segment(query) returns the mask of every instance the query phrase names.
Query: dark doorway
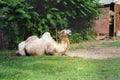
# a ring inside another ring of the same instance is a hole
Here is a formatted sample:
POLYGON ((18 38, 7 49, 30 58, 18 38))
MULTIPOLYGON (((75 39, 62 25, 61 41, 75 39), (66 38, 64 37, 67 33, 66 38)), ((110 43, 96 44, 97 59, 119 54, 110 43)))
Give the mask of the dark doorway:
POLYGON ((111 3, 110 6, 110 19, 109 32, 109 36, 112 37, 114 36, 114 3, 111 3))

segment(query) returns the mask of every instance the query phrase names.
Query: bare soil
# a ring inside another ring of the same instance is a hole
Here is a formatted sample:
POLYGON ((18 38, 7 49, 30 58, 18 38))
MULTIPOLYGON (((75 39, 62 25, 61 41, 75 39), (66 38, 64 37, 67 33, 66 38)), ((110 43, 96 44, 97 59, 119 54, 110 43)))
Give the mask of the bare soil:
MULTIPOLYGON (((113 58, 120 57, 120 47, 104 47, 102 48, 96 48, 84 49, 80 49, 73 51, 67 51, 66 54, 67 56, 76 57, 88 58, 97 59, 102 59, 113 58)), ((88 42, 87 45, 89 44, 90 46, 91 44, 91 43, 90 41, 90 45, 88 42)), ((96 44, 102 43, 100 42, 96 44)), ((93 41, 92 44, 94 44, 93 41)))
POLYGON ((107 47, 105 48, 100 48, 86 49, 81 49, 73 51, 69 51, 65 54, 68 56, 75 57, 76 56, 84 58, 88 58, 97 59, 104 59, 111 58, 120 57, 120 47, 107 47))

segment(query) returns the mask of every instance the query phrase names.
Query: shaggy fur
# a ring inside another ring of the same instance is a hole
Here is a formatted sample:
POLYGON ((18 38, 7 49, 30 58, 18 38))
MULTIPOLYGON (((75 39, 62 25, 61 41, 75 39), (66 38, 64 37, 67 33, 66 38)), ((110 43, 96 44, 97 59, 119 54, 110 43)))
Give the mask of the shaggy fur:
POLYGON ((32 36, 28 37, 25 41, 22 41, 22 42, 18 44, 18 51, 16 53, 17 55, 24 56, 26 55, 24 49, 27 43, 29 43, 33 41, 33 40, 40 39, 36 36, 32 36))
POLYGON ((47 54, 45 55, 64 55, 68 48, 70 43, 69 42, 68 35, 72 32, 69 30, 62 30, 60 34, 61 43, 56 42, 51 36, 49 32, 45 32, 40 39, 37 39, 27 43, 25 46, 25 48, 26 52, 30 55, 39 55, 39 56, 47 54))
POLYGON ((69 30, 64 30, 66 29, 62 30, 60 33, 60 36, 61 42, 59 43, 53 40, 52 37, 50 37, 48 38, 49 42, 50 43, 47 43, 46 53, 48 54, 51 53, 54 55, 65 55, 65 52, 68 50, 70 42, 69 41, 68 37, 71 33, 71 31, 69 30))
MULTIPOLYGON (((49 32, 45 32, 47 33, 44 33, 40 39, 37 39, 33 41, 26 44, 25 48, 28 54, 31 55, 44 55, 46 53, 46 49, 48 45, 49 45, 51 40, 52 40, 52 38, 49 32)), ((51 50, 51 49, 50 48, 50 50, 51 50)))

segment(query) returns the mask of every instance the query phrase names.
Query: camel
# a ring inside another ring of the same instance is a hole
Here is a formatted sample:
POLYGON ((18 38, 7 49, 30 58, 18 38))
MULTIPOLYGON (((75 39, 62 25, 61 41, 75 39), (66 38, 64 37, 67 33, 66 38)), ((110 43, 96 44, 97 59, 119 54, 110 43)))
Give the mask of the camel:
POLYGON ((60 34, 60 38, 61 42, 59 43, 55 41, 51 38, 51 40, 49 37, 48 41, 49 39, 49 43, 47 43, 47 46, 45 52, 46 50, 46 54, 60 55, 65 55, 65 53, 69 48, 70 43, 68 37, 70 34, 71 36, 71 31, 69 30, 65 30, 65 29, 61 31, 60 34))
POLYGON ((45 55, 45 52, 47 44, 49 44, 49 39, 51 41, 52 38, 49 32, 45 32, 41 37, 41 38, 31 41, 33 42, 28 42, 25 46, 25 52, 30 55, 32 56, 35 55, 42 56, 40 55, 45 55))
POLYGON ((44 54, 51 55, 64 55, 65 53, 68 49, 70 43, 69 42, 68 35, 70 35, 71 31, 69 30, 65 30, 65 29, 61 31, 60 34, 61 43, 56 42, 51 36, 49 32, 44 33, 40 39, 37 39, 27 44, 25 47, 26 52, 30 55, 46 55, 44 54))
POLYGON ((42 35, 40 39, 35 39, 37 40, 31 41, 31 42, 26 44, 25 47, 25 52, 30 55, 39 55, 37 56, 46 55, 64 55, 67 50, 68 50, 70 42, 69 43, 68 35, 72 34, 71 33, 71 31, 69 30, 65 30, 65 29, 61 31, 60 34, 61 43, 56 42, 51 36, 49 32, 46 32, 42 35))
POLYGON ((24 56, 26 55, 24 49, 26 44, 27 44, 36 39, 38 39, 38 37, 36 36, 32 36, 28 37, 25 41, 22 41, 22 42, 18 44, 18 51, 16 53, 17 55, 24 56))

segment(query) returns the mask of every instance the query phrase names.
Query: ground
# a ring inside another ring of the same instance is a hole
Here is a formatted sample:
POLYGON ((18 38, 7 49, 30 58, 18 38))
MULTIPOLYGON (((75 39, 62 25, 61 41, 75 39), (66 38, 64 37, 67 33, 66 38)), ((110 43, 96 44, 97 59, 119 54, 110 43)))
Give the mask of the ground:
MULTIPOLYGON (((78 49, 74 51, 69 50, 69 51, 66 52, 66 55, 73 57, 78 56, 79 57, 86 58, 99 59, 105 59, 109 58, 120 57, 120 47, 113 46, 111 47, 96 47, 92 48, 78 49)), ((98 45, 106 41, 100 41, 101 42, 90 42, 92 43, 89 42, 84 44, 88 45, 92 45, 97 43, 98 45)), ((113 41, 107 41, 108 42, 115 42, 113 41)))
POLYGON ((86 58, 99 59, 105 59, 109 58, 120 57, 120 47, 108 47, 104 48, 99 48, 85 49, 81 49, 73 51, 68 51, 66 54, 69 56, 75 57, 76 56, 86 58))
MULTIPOLYGON (((82 45, 86 47, 86 48, 79 49, 73 50, 68 50, 66 53, 67 56, 76 57, 88 58, 97 59, 104 59, 111 58, 120 57, 120 46, 119 43, 120 45, 120 39, 118 40, 114 40, 110 41, 112 40, 108 41, 90 41, 78 44, 72 44, 73 49, 74 48, 79 45, 82 45), (119 45, 119 46, 116 46, 115 44, 115 46, 103 47, 105 46, 100 47, 100 46, 102 43, 106 43, 107 42, 114 42, 118 44, 116 45, 119 45), (115 41, 119 41, 119 42, 115 42, 115 41)), ((7 54, 6 58, 7 57, 10 57, 16 55, 14 54, 7 54)))

